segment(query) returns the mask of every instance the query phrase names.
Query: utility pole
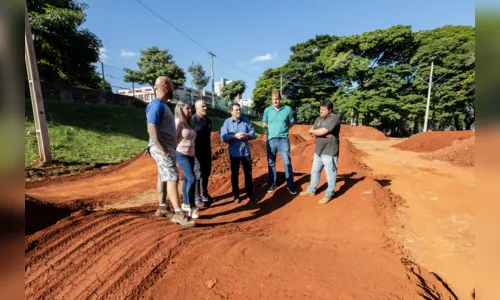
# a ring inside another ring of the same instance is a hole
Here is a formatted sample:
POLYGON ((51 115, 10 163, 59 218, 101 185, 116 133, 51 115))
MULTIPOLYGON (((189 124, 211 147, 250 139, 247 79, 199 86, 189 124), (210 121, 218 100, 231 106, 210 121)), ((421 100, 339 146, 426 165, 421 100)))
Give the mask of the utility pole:
POLYGON ((41 161, 46 162, 52 161, 52 157, 50 144, 47 125, 46 122, 43 98, 40 83, 33 41, 27 6, 25 1, 25 60, 32 103, 33 113, 38 146, 39 153, 41 161))
POLYGON ((211 74, 212 92, 212 106, 214 109, 216 104, 215 101, 215 91, 214 76, 214 72, 213 57, 215 57, 215 54, 208 52, 210 56, 211 60, 211 74))
POLYGON ((133 96, 134 100, 136 98, 135 91, 135 87, 133 79, 132 81, 132 86, 133 96))
POLYGON ((104 69, 104 65, 102 61, 101 61, 102 77, 102 88, 104 92, 105 90, 105 78, 104 69))
POLYGON ((431 93, 432 84, 433 68, 433 61, 431 61, 431 66, 429 82, 427 99, 425 115, 423 132, 425 132, 427 131, 428 119, 429 110, 431 93))

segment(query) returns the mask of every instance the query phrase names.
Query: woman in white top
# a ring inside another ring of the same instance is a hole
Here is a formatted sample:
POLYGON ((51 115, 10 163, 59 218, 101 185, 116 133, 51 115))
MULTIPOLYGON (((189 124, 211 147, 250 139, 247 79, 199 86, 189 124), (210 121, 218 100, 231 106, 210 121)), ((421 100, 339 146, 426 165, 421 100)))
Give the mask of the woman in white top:
POLYGON ((189 216, 193 218, 198 218, 198 210, 195 201, 195 187, 196 177, 194 171, 195 154, 194 143, 196 136, 196 134, 191 125, 191 109, 188 103, 182 102, 179 101, 175 109, 175 122, 177 135, 176 156, 177 163, 181 169, 183 174, 183 182, 182 187, 183 203, 180 208, 184 211, 189 212, 189 216))

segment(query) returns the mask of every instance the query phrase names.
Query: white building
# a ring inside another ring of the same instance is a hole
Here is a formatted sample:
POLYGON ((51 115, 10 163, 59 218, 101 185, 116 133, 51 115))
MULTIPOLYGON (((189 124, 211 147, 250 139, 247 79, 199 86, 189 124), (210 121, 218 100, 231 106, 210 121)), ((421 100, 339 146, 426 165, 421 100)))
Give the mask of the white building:
POLYGON ((145 102, 149 102, 155 98, 153 88, 151 87, 143 87, 141 88, 135 88, 134 90, 130 89, 124 90, 118 90, 118 94, 125 95, 133 97, 135 91, 135 98, 142 100, 145 102))
POLYGON ((243 114, 252 115, 253 115, 253 111, 251 107, 253 102, 253 100, 251 99, 246 99, 240 98, 242 99, 235 99, 235 103, 236 101, 239 105, 240 103, 241 109, 243 114))
POLYGON ((215 82, 214 85, 214 91, 216 95, 221 96, 221 92, 222 88, 232 82, 232 80, 229 80, 225 78, 221 78, 222 79, 218 82, 215 82))
MULTIPOLYGON (((210 103, 211 103, 212 99, 212 92, 204 90, 201 91, 196 89, 181 86, 176 88, 175 95, 175 100, 185 101, 192 104, 196 101, 202 99, 210 103)), ((118 94, 125 95, 133 97, 135 91, 135 98, 139 99, 145 102, 149 102, 155 98, 154 92, 152 87, 142 87, 133 89, 122 90, 118 90, 118 94)))

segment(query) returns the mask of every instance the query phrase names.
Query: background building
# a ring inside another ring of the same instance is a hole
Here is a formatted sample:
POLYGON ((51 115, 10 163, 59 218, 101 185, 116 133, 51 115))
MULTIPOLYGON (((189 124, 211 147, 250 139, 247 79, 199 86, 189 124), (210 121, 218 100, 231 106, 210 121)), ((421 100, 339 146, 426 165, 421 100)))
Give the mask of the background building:
POLYGON ((215 82, 214 86, 215 84, 214 90, 216 95, 221 96, 221 92, 222 88, 232 82, 232 80, 229 80, 225 78, 220 78, 222 79, 218 82, 215 82))
MULTIPOLYGON (((210 104, 212 100, 212 92, 204 90, 201 91, 196 89, 190 88, 184 86, 176 87, 175 94, 175 100, 185 101, 192 104, 196 101, 202 98, 210 104)), ((154 92, 152 87, 141 87, 139 88, 122 90, 118 90, 116 93, 133 97, 135 93, 135 98, 139 99, 145 102, 149 102, 155 98, 154 92)))

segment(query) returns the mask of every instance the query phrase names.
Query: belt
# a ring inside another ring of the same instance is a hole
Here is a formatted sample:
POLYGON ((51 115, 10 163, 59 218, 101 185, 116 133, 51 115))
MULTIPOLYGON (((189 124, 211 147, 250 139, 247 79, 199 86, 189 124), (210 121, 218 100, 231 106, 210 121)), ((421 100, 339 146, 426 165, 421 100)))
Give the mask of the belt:
POLYGON ((283 139, 287 139, 289 138, 281 137, 275 137, 269 140, 276 139, 280 140, 283 139))

